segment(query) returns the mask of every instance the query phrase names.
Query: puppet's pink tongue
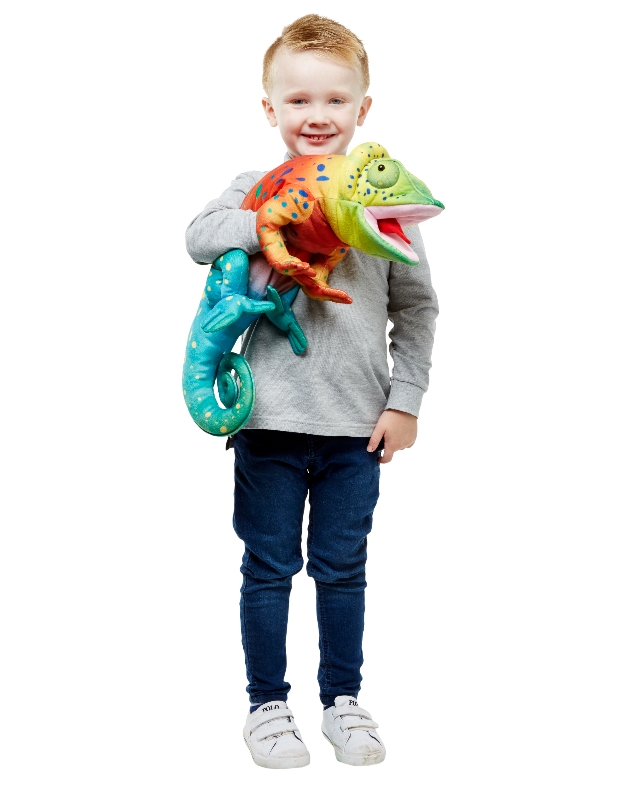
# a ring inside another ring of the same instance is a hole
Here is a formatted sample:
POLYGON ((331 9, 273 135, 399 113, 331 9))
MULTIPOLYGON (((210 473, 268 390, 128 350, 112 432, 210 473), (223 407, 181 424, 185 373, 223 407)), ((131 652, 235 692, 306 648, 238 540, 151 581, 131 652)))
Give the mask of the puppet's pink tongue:
POLYGON ((395 234, 408 244, 412 243, 405 235, 397 219, 393 218, 386 218, 384 219, 377 219, 378 227, 380 232, 383 233, 395 234))

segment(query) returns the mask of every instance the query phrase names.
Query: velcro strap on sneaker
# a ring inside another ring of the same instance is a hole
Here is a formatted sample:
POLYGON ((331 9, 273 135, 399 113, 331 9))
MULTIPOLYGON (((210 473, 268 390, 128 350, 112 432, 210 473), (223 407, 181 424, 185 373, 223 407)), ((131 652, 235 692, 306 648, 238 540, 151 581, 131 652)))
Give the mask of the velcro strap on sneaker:
POLYGON ((265 712, 255 720, 253 720, 250 726, 250 733, 257 729, 261 725, 263 725, 273 720, 285 718, 293 718, 293 714, 290 709, 278 709, 265 712))
POLYGON ((358 716, 366 718, 370 720, 372 719, 371 715, 365 710, 357 706, 344 706, 332 708, 333 716, 336 720, 341 717, 354 716, 358 716))
POLYGON ((368 719, 358 720, 352 720, 346 721, 345 719, 341 727, 345 730, 366 729, 375 729, 379 727, 378 723, 377 723, 371 719, 367 720, 368 719))
POLYGON ((260 726, 255 730, 253 738, 259 742, 271 736, 276 736, 297 731, 298 729, 294 722, 289 722, 287 719, 283 720, 274 720, 263 726, 260 726))

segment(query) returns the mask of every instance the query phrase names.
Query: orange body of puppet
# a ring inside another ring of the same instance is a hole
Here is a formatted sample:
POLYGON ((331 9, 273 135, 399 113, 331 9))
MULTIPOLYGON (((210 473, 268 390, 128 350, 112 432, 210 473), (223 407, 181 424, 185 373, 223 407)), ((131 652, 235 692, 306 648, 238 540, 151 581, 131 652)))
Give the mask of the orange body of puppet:
POLYGON ((419 262, 399 223, 415 224, 439 213, 444 206, 433 198, 426 185, 409 173, 377 143, 364 143, 348 155, 306 156, 295 158, 267 173, 246 196, 241 208, 257 211, 257 233, 263 256, 277 273, 295 279, 310 298, 349 304, 352 300, 347 294, 328 285, 329 274, 347 254, 351 246, 383 258, 412 265, 419 262))

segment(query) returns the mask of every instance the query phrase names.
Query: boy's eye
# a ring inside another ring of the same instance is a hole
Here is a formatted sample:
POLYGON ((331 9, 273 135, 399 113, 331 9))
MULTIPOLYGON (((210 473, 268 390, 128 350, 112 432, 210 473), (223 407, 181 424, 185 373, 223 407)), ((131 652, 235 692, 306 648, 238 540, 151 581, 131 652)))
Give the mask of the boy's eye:
POLYGON ((296 99, 291 101, 291 103, 295 105, 301 105, 306 103, 307 102, 303 99, 296 99))
POLYGON ((331 103, 336 104, 340 104, 344 103, 344 100, 342 99, 336 98, 331 100, 331 103))

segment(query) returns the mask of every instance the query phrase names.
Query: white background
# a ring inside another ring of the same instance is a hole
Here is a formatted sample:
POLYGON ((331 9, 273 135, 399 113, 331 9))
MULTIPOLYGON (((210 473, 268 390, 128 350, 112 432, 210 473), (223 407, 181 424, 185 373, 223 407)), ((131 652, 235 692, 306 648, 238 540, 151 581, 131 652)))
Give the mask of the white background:
POLYGON ((616 2, 313 3, 307 6, 111 0, 107 3, 53 2, 15 5, 2 22, 3 130, 2 382, 3 515, 1 555, 0 780, 6 788, 215 785, 352 783, 440 787, 629 786, 628 511, 628 206, 627 44, 616 2), (295 579, 288 644, 292 707, 312 755, 308 769, 277 774, 254 767, 240 736, 247 706, 238 619, 240 545, 231 528, 231 455, 190 421, 180 393, 180 373, 185 340, 205 274, 185 253, 183 234, 188 222, 242 170, 272 168, 285 154, 277 130, 269 129, 260 107, 261 56, 286 23, 307 12, 320 12, 350 26, 364 41, 371 60, 373 109, 354 141, 377 139, 427 183, 448 210, 422 228, 441 307, 429 390, 422 407, 417 445, 383 469, 381 496, 369 549, 363 704, 374 713, 389 751, 384 765, 358 771, 337 763, 320 733, 314 588, 303 573, 295 579))

